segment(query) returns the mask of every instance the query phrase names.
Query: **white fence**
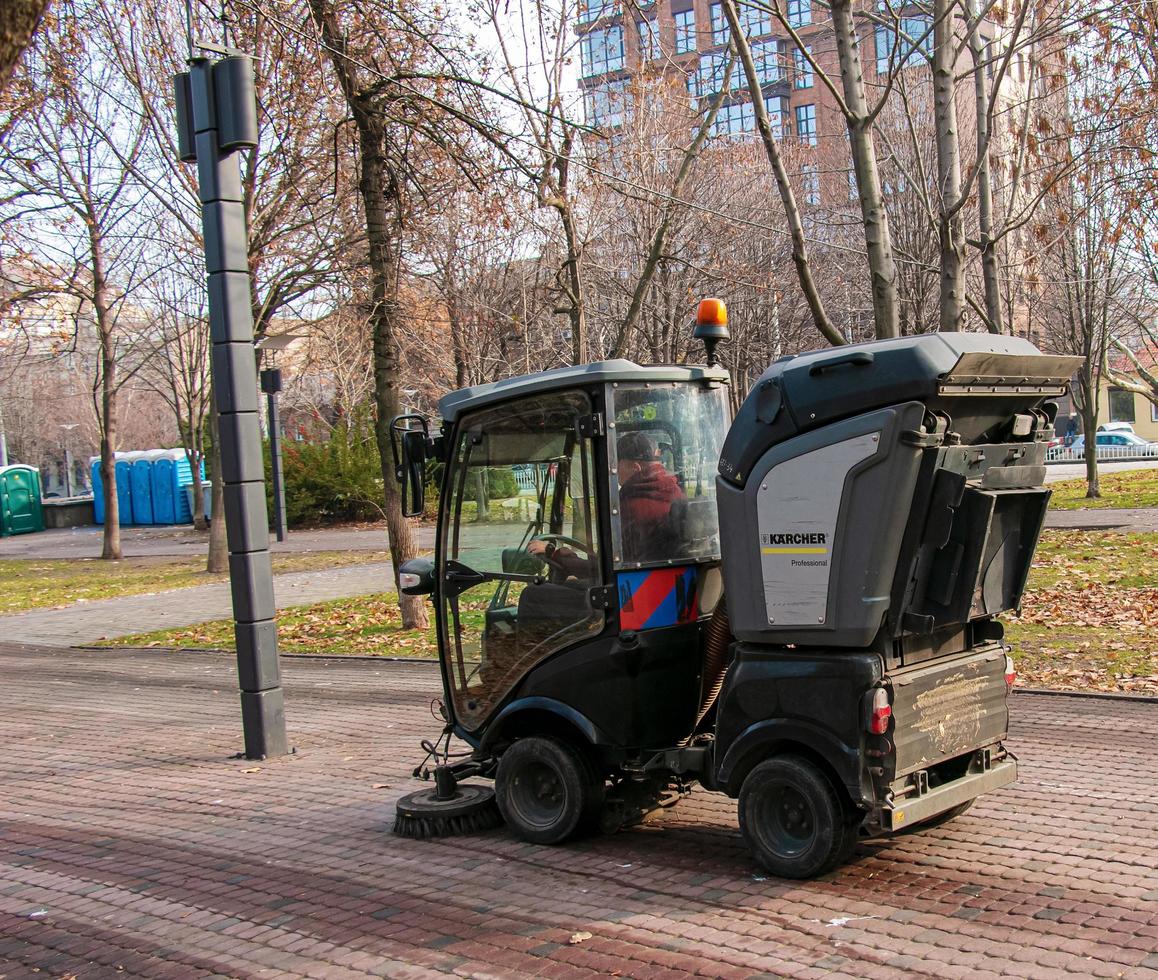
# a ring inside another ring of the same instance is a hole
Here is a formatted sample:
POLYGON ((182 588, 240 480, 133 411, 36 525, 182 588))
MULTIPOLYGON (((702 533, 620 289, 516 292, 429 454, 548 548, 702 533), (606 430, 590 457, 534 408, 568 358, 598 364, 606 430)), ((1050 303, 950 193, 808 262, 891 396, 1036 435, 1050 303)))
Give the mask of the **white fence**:
MULTIPOLYGON (((1147 446, 1097 445, 1096 450, 1096 457, 1099 462, 1112 461, 1158 459, 1158 444, 1151 444, 1147 446)), ((1085 458, 1085 446, 1068 447, 1060 445, 1047 449, 1046 463, 1082 462, 1085 458)))

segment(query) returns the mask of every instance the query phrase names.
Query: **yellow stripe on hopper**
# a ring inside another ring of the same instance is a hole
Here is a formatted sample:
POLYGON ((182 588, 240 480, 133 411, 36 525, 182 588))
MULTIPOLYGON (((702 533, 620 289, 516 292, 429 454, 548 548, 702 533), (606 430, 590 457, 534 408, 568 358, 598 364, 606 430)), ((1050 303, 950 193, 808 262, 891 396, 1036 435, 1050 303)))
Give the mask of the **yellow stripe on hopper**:
POLYGON ((823 547, 762 547, 762 554, 827 554, 827 549, 823 547))

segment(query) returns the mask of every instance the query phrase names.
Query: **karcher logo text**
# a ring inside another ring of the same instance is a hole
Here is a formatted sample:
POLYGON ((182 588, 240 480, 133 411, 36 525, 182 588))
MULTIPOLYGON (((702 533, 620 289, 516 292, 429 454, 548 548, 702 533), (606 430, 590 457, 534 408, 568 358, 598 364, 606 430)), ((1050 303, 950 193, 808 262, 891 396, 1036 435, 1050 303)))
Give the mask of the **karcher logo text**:
POLYGON ((827 545, 827 534, 823 532, 784 532, 782 533, 762 533, 761 537, 763 545, 827 545))

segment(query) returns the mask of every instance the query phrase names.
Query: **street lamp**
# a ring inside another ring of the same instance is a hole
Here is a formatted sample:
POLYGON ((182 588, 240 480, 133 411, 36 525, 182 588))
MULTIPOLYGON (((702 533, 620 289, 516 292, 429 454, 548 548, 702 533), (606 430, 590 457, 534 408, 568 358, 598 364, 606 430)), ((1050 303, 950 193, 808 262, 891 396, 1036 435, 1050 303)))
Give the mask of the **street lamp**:
POLYGON ((282 376, 279 368, 270 368, 260 371, 261 390, 267 395, 272 487, 274 503, 275 529, 278 543, 286 539, 286 511, 280 438, 281 430, 278 406, 278 395, 282 389, 282 376))
POLYGON ((284 542, 287 532, 286 506, 281 449, 281 430, 278 406, 278 396, 283 387, 281 370, 274 365, 277 353, 287 350, 303 336, 289 333, 278 335, 268 335, 256 341, 254 346, 262 352, 263 361, 268 354, 272 367, 260 371, 260 385, 267 398, 268 429, 270 441, 271 473, 276 538, 278 542, 284 542))

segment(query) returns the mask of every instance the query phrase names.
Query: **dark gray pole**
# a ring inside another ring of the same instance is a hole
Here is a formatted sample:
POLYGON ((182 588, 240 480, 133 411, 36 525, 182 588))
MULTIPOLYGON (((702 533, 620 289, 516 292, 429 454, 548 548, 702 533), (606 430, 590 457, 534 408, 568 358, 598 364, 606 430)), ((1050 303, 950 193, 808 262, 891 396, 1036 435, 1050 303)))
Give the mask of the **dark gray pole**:
POLYGON ((211 366, 220 433, 223 484, 241 707, 246 758, 260 759, 288 752, 279 664, 261 441, 246 227, 237 150, 258 145, 252 66, 248 57, 232 54, 213 63, 203 56, 190 59, 190 72, 176 76, 178 131, 182 160, 196 159, 206 256, 212 353, 211 366))
POLYGON ((268 420, 269 427, 272 487, 274 504, 275 530, 277 540, 282 543, 286 537, 286 508, 283 477, 281 445, 281 431, 278 404, 278 395, 282 388, 281 370, 274 368, 260 371, 261 387, 267 396, 268 420))

